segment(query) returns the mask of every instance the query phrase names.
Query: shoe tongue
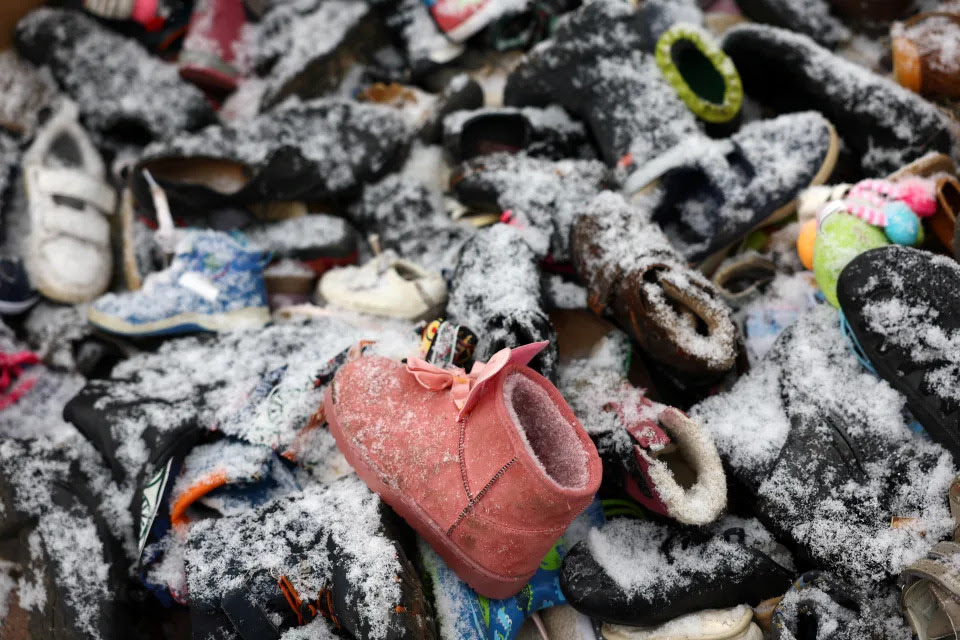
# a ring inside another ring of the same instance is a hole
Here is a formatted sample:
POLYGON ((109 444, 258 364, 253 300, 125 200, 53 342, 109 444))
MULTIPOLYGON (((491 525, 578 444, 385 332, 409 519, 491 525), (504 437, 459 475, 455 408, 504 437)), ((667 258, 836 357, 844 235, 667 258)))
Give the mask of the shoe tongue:
POLYGON ((628 432, 634 440, 637 446, 647 451, 651 456, 655 457, 676 450, 676 445, 672 441, 669 436, 655 421, 649 420, 644 420, 626 427, 628 432))
POLYGON ((666 453, 675 448, 670 437, 658 424, 658 413, 654 405, 644 398, 632 411, 621 406, 612 408, 616 410, 625 428, 637 445, 647 451, 650 455, 655 456, 666 453))

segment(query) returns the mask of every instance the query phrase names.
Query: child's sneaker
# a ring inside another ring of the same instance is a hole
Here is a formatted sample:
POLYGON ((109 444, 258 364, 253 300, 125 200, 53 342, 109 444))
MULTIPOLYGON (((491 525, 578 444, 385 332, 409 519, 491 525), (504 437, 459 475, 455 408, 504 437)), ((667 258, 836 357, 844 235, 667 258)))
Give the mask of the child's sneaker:
POLYGON ((100 329, 113 333, 136 336, 175 334, 201 330, 214 331, 263 327, 269 320, 263 269, 266 262, 262 253, 249 251, 227 234, 215 232, 197 232, 186 235, 180 242, 171 267, 148 278, 141 291, 119 295, 109 294, 96 301, 89 311, 90 321, 100 329))
POLYGON ((109 216, 115 211, 116 197, 114 189, 108 182, 104 163, 93 143, 79 123, 77 106, 65 101, 44 125, 23 157, 22 169, 30 221, 30 231, 26 242, 25 261, 30 280, 45 297, 60 303, 89 302, 107 290, 112 270, 109 216))
POLYGON ((707 609, 725 609, 744 604, 755 605, 764 600, 782 594, 789 586, 793 573, 793 561, 789 554, 757 520, 728 516, 705 528, 682 528, 657 522, 618 518, 598 529, 592 529, 586 539, 572 548, 564 560, 561 572, 561 587, 569 603, 580 612, 608 623, 635 626, 657 626, 679 617, 707 609))
POLYGON ((342 267, 328 272, 320 280, 318 291, 323 299, 335 306, 354 311, 373 315, 411 319, 428 319, 442 313, 447 297, 447 287, 441 274, 429 272, 411 262, 401 259, 391 251, 387 251, 361 267, 342 267))

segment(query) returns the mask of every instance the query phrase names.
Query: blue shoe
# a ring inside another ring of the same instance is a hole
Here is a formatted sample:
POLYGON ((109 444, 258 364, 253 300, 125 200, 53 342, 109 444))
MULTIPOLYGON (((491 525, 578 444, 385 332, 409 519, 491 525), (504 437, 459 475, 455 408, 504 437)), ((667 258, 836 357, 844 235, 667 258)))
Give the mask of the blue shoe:
POLYGON ((23 313, 36 303, 39 298, 38 294, 31 288, 22 260, 3 257, 0 261, 0 315, 17 315, 23 313))
POLYGON ((122 294, 108 294, 98 299, 89 310, 89 321, 98 328, 111 333, 133 336, 168 335, 199 331, 218 331, 263 327, 270 319, 263 273, 267 258, 262 252, 249 250, 227 233, 208 231, 190 231, 180 240, 175 257, 168 268, 149 277, 140 291, 122 294))
POLYGON ((595 499, 573 523, 542 561, 540 567, 525 587, 513 597, 499 600, 489 599, 477 593, 461 580, 430 547, 425 541, 418 537, 418 545, 426 572, 432 582, 438 619, 441 627, 441 636, 467 640, 514 640, 525 620, 537 611, 564 604, 566 600, 560 588, 559 578, 562 561, 568 550, 592 528, 602 525, 605 520, 600 501, 595 499))

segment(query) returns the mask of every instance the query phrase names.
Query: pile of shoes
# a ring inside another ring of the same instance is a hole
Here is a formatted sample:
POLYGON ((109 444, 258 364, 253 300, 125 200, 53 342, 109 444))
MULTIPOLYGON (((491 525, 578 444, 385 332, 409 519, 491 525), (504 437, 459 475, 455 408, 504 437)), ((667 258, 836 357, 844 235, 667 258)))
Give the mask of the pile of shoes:
POLYGON ((0 7, 0 640, 960 640, 960 171, 960 1, 942 0, 29 0, 0 7))

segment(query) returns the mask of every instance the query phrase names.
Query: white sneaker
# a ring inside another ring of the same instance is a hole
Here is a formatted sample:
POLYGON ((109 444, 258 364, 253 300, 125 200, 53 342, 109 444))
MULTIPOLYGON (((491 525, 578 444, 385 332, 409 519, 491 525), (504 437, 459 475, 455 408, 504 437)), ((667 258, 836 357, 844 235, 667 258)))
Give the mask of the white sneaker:
POLYGON ((408 261, 400 259, 391 251, 387 251, 360 267, 351 266, 330 270, 322 277, 318 286, 318 294, 331 305, 367 314, 413 320, 425 319, 442 312, 447 298, 446 284, 440 273, 432 273, 408 261))
POLYGON ((26 267, 33 286, 47 298, 64 303, 78 303, 93 300, 107 289, 111 275, 110 226, 106 216, 114 213, 117 199, 115 190, 106 181, 104 164, 89 138, 77 122, 77 106, 65 101, 48 122, 43 125, 23 159, 23 168, 30 218, 30 232, 26 253, 26 267))
POLYGON ((744 604, 731 609, 721 610, 705 610, 677 618, 657 627, 645 628, 605 624, 602 631, 605 640, 763 640, 763 633, 753 621, 753 610, 744 604))

